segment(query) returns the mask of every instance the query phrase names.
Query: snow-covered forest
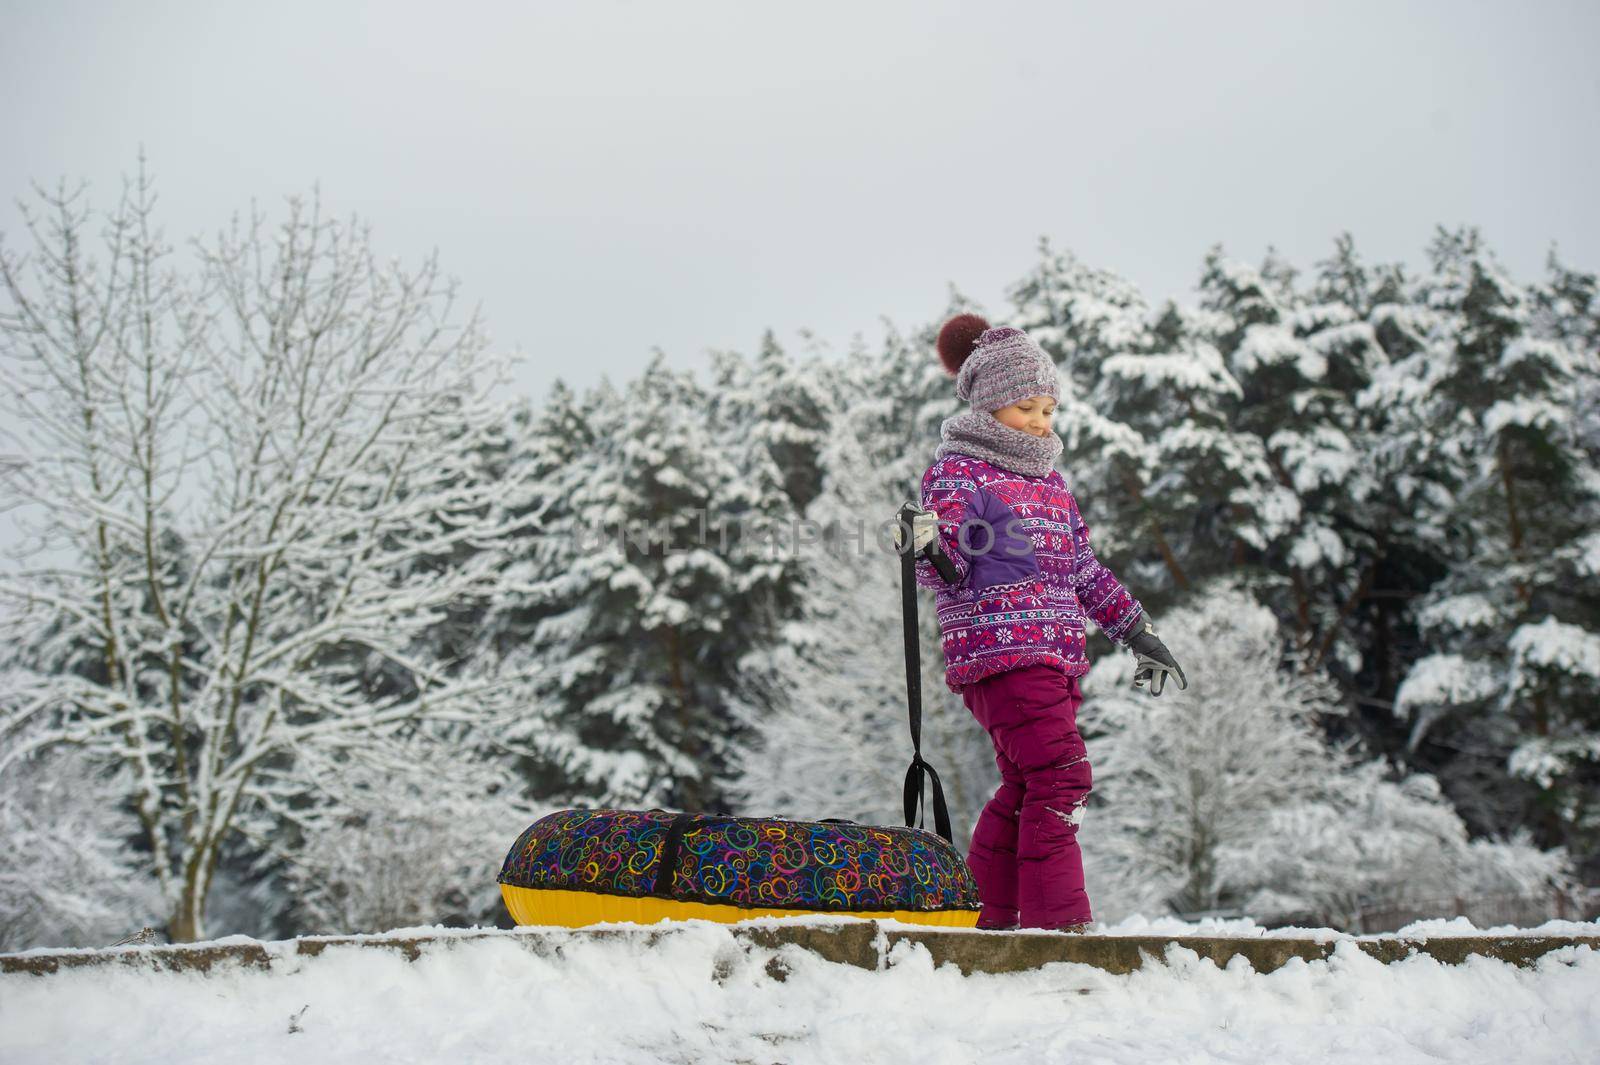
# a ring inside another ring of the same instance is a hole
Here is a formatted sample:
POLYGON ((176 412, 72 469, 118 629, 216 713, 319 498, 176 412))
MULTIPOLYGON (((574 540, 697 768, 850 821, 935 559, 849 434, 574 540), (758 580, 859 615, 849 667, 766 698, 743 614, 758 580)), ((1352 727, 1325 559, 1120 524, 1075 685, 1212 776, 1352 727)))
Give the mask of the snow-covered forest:
MULTIPOLYGON (((1131 689, 1132 662, 1095 633, 1082 718, 1097 782, 1081 841, 1102 916, 1236 909, 1262 920, 1310 912, 1335 921, 1377 902, 1600 882, 1600 303, 1596 276, 1551 258, 1543 277, 1512 278, 1475 230, 1440 231, 1413 263, 1369 263, 1343 238, 1317 263, 1239 263, 1218 246, 1200 265, 1194 293, 1159 299, 1046 243, 1017 269, 1008 307, 974 307, 956 291, 911 328, 887 323, 882 341, 719 352, 701 375, 656 356, 636 379, 521 399, 438 263, 389 263, 365 229, 306 199, 178 248, 162 235, 152 183, 142 178, 109 210, 63 188, 33 202, 30 231, 0 247, 4 505, 28 535, 0 579, 0 948, 104 944, 145 923, 181 940, 230 933, 280 935, 503 919, 493 876, 519 830, 554 808, 606 804, 897 823, 908 742, 897 561, 885 533, 898 504, 913 498, 956 397, 932 350, 938 324, 961 309, 1028 330, 1060 364, 1062 468, 1104 560, 1150 610, 1192 683, 1155 699, 1131 689)), ((924 749, 949 793, 960 842, 997 781, 988 739, 945 685, 930 597, 923 596, 924 749)))

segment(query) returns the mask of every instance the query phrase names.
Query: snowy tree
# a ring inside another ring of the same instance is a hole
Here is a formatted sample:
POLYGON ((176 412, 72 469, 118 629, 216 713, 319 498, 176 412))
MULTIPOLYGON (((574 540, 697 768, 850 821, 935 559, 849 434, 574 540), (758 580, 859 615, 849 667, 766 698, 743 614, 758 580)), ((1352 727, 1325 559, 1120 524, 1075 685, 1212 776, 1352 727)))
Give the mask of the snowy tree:
POLYGON ((723 807, 729 751, 737 739, 735 705, 748 696, 738 664, 751 650, 769 645, 799 576, 797 561, 775 549, 793 523, 782 472, 751 425, 725 426, 707 415, 712 397, 690 374, 671 370, 658 352, 641 376, 620 393, 607 385, 583 407, 608 425, 565 470, 551 475, 559 503, 541 522, 548 534, 534 538, 516 595, 508 597, 494 625, 533 625, 526 653, 539 660, 531 714, 513 737, 557 770, 560 793, 540 792, 540 800, 562 795, 570 802, 670 806, 694 811, 723 807))
POLYGON ((203 937, 207 895, 225 844, 241 834, 268 848, 283 816, 326 775, 363 760, 403 782, 415 769, 390 740, 437 735, 459 745, 471 723, 511 710, 508 685, 459 661, 435 658, 427 635, 457 602, 492 600, 501 569, 496 546, 518 526, 498 505, 509 486, 476 477, 472 460, 505 421, 494 393, 506 376, 503 361, 489 359, 474 321, 454 324, 454 288, 431 258, 415 271, 377 260, 365 228, 325 218, 318 203, 291 199, 286 219, 271 228, 258 212, 196 246, 196 272, 179 275, 155 223, 153 187, 142 172, 107 218, 98 259, 89 245, 93 216, 77 192, 44 195, 44 215, 28 214, 32 256, 0 248, 5 414, 18 461, 4 482, 29 531, 28 556, 1 579, 6 643, 19 651, 0 722, 0 772, 10 772, 43 748, 70 742, 128 787, 146 867, 159 883, 172 939, 203 937), (465 544, 476 549, 457 564, 438 566, 465 544))
POLYGON ((815 355, 800 365, 789 359, 768 330, 754 364, 735 352, 713 352, 711 420, 718 448, 733 458, 739 483, 722 509, 738 520, 738 535, 728 547, 728 562, 747 593, 742 597, 747 625, 764 636, 739 654, 729 694, 728 710, 740 737, 730 749, 730 797, 743 808, 753 801, 770 807, 771 797, 741 792, 741 761, 751 741, 771 722, 809 702, 797 688, 795 657, 806 640, 803 603, 810 590, 831 577, 818 564, 819 525, 804 516, 822 491, 822 450, 836 416, 827 387, 829 368, 815 355))
POLYGON ((816 543, 815 526, 801 519, 821 490, 822 464, 818 456, 829 434, 833 413, 825 385, 825 364, 814 354, 801 365, 789 360, 769 330, 764 336, 761 351, 753 364, 732 351, 714 353, 709 425, 718 449, 732 460, 733 479, 723 486, 718 510, 736 522, 733 535, 721 549, 735 577, 744 613, 742 629, 761 636, 743 650, 730 676, 729 713, 737 721, 758 720, 788 697, 782 672, 763 667, 768 652, 784 641, 783 629, 800 614, 800 603, 816 570, 803 555, 807 546, 816 543))
POLYGON ((574 501, 579 487, 591 477, 599 427, 623 401, 606 377, 580 398, 564 381, 556 380, 539 409, 523 409, 514 420, 511 465, 519 471, 513 480, 526 486, 524 501, 512 504, 512 513, 537 515, 537 525, 518 537, 506 569, 507 593, 480 619, 480 635, 511 674, 529 678, 520 712, 496 735, 502 749, 514 755, 517 775, 535 798, 567 806, 595 799, 591 766, 605 755, 583 749, 581 720, 563 694, 603 682, 600 646, 583 644, 582 635, 589 624, 591 605, 584 595, 589 546, 585 517, 574 501))
POLYGON ((892 513, 894 503, 865 456, 872 448, 862 440, 876 431, 864 403, 848 404, 830 420, 834 430, 822 456, 828 479, 807 514, 806 535, 796 546, 798 558, 809 574, 798 612, 783 625, 781 640, 746 657, 743 670, 765 699, 752 699, 739 709, 746 738, 735 751, 734 793, 741 810, 800 819, 842 817, 863 823, 896 824, 901 820, 900 790, 910 750, 904 717, 903 643, 897 613, 899 570, 879 544, 879 527, 892 513))
POLYGON ((1255 886, 1240 904, 1249 913, 1266 916, 1315 914, 1344 928, 1358 928, 1362 912, 1377 907, 1425 904, 1443 898, 1490 894, 1540 895, 1571 883, 1571 870, 1564 850, 1544 851, 1533 845, 1525 832, 1508 839, 1470 839, 1466 827, 1433 776, 1417 773, 1398 778, 1382 759, 1340 765, 1334 801, 1312 795, 1269 811, 1261 834, 1232 842, 1223 860, 1241 884, 1255 886))
POLYGON ((1564 859, 1518 843, 1469 842, 1464 827, 1431 778, 1419 775, 1395 782, 1386 766, 1325 745, 1318 718, 1340 710, 1331 680, 1301 668, 1273 613, 1232 581, 1208 585, 1195 605, 1168 614, 1169 645, 1181 660, 1195 662, 1189 689, 1155 699, 1123 688, 1111 661, 1098 662, 1084 682, 1087 738, 1096 773, 1095 804, 1086 823, 1085 852, 1103 915, 1168 908, 1186 913, 1239 905, 1263 917, 1310 909, 1348 917, 1370 901, 1420 898, 1469 881, 1488 853, 1509 878, 1527 883, 1564 875, 1564 859))
POLYGON ((283 882, 292 901, 293 933, 335 933, 425 925, 494 923, 503 910, 496 877, 508 847, 532 821, 553 809, 547 805, 523 805, 512 798, 519 782, 499 766, 436 743, 412 741, 402 747, 419 771, 398 782, 368 766, 341 767, 307 798, 307 808, 287 815, 297 839, 295 847, 279 849, 284 861, 283 882))
MULTIPOLYGON (((1363 461, 1370 442, 1352 399, 1386 358, 1355 300, 1365 299, 1369 280, 1348 236, 1340 240, 1333 258, 1322 264, 1317 284, 1309 295, 1290 294, 1285 305, 1247 326, 1227 355, 1244 392, 1238 426, 1262 441, 1275 483, 1272 491, 1293 500, 1294 520, 1264 545, 1265 562, 1273 571, 1290 576, 1296 633, 1308 669, 1331 663, 1350 675, 1360 667, 1360 652, 1347 621, 1363 600, 1383 559, 1387 509, 1375 505, 1379 488, 1363 461)), ((1262 285, 1246 303, 1263 309, 1272 286, 1262 285)), ((1271 259, 1258 277, 1272 274, 1271 259)), ((1287 286, 1288 271, 1277 270, 1287 286)))
POLYGON ((823 378, 827 364, 815 351, 800 361, 787 354, 770 330, 764 333, 758 355, 750 363, 734 352, 713 352, 711 420, 732 441, 759 448, 777 467, 790 510, 801 515, 820 492, 823 468, 819 455, 828 438, 830 401, 823 378))
POLYGON ((1155 360, 1137 361, 1133 356, 1152 355, 1160 349, 1151 309, 1134 285, 1111 272, 1093 269, 1066 252, 1055 253, 1042 241, 1038 265, 1007 291, 1016 307, 1016 324, 1030 333, 1060 366, 1063 386, 1056 424, 1065 444, 1062 462, 1069 485, 1083 507, 1100 516, 1098 525, 1105 530, 1102 550, 1126 562, 1123 571, 1140 587, 1141 599, 1154 607, 1165 590, 1183 590, 1189 578, 1169 539, 1165 508, 1147 492, 1159 469, 1159 437, 1166 380, 1146 374, 1178 368, 1155 360))
POLYGON ((1048 240, 1041 240, 1034 269, 1006 289, 1015 310, 1012 325, 1025 330, 1056 360, 1073 391, 1088 394, 1097 386, 1103 362, 1111 357, 1128 352, 1148 350, 1151 340, 1152 311, 1144 295, 1129 281, 1112 272, 1091 267, 1069 252, 1053 252, 1048 240))
POLYGON ((1431 499, 1448 570, 1416 605, 1427 652, 1413 663, 1397 695, 1396 710, 1412 723, 1410 746, 1442 745, 1455 751, 1445 783, 1477 822, 1505 831, 1524 825, 1547 843, 1565 842, 1583 857, 1595 854, 1600 811, 1600 608, 1589 551, 1600 523, 1600 453, 1582 437, 1577 417, 1582 395, 1600 375, 1600 354, 1540 315, 1541 296, 1509 278, 1472 230, 1440 234, 1434 244, 1432 270, 1418 288, 1428 312, 1427 346, 1401 365, 1388 394, 1411 398, 1409 433, 1427 441, 1447 489, 1431 499), (1505 766, 1523 786, 1503 777, 1505 766))
POLYGON ((1323 378, 1299 383, 1291 401, 1296 410, 1307 409, 1310 430, 1292 423, 1273 431, 1273 441, 1289 445, 1275 453, 1276 462, 1298 487, 1304 520, 1280 557, 1290 572, 1297 637, 1307 668, 1327 667, 1343 687, 1352 711, 1344 724, 1368 746, 1392 754, 1404 746, 1390 708, 1405 668, 1416 647, 1415 627, 1406 604, 1439 575, 1433 528, 1420 501, 1443 490, 1418 440, 1407 438, 1403 405, 1374 401, 1394 374, 1395 362, 1422 350, 1425 328, 1410 301, 1400 267, 1365 263, 1346 234, 1320 264, 1307 303, 1297 315, 1301 335, 1327 360, 1323 378))
POLYGON ((1104 496, 1114 509, 1100 526, 1127 525, 1128 549, 1142 556, 1127 572, 1140 589, 1185 593, 1196 583, 1245 563, 1247 546, 1257 545, 1292 518, 1287 501, 1272 492, 1270 472, 1260 440, 1234 427, 1242 389, 1214 343, 1215 314, 1166 304, 1155 318, 1146 348, 1115 354, 1102 364, 1100 380, 1087 405, 1072 404, 1061 429, 1071 448, 1090 459, 1102 453, 1117 470, 1115 489, 1104 496))
POLYGON ((1162 902, 1184 912, 1213 909, 1239 887, 1225 862, 1227 849, 1259 836, 1268 813, 1320 784, 1327 753, 1312 724, 1315 714, 1333 709, 1332 688, 1316 678, 1283 671, 1278 624, 1272 613, 1243 592, 1213 585, 1196 609, 1178 609, 1168 613, 1163 634, 1176 657, 1192 664, 1189 690, 1158 699, 1111 684, 1114 662, 1098 661, 1084 681, 1086 736, 1095 770, 1098 813, 1092 810, 1087 823, 1098 828, 1085 838, 1085 853, 1098 852, 1097 865, 1116 871, 1110 879, 1139 882, 1145 894, 1139 902, 1162 902))
POLYGON ((131 788, 126 765, 108 771, 79 749, 58 747, 37 751, 0 778, 0 888, 0 950, 15 951, 42 946, 103 947, 146 924, 158 924, 162 903, 157 886, 131 842, 137 838, 139 823, 123 803, 131 788))
MULTIPOLYGON (((1293 286, 1293 270, 1270 253, 1259 269, 1226 257, 1218 247, 1208 255, 1200 284, 1201 307, 1210 314, 1205 327, 1239 393, 1227 419, 1227 429, 1240 458, 1229 464, 1233 475, 1227 488, 1229 524, 1235 537, 1231 560, 1235 566, 1246 564, 1272 569, 1274 547, 1292 539, 1306 517, 1296 484, 1281 460, 1284 449, 1301 442, 1303 437, 1283 438, 1296 429, 1295 397, 1303 395, 1304 382, 1319 382, 1327 367, 1324 356, 1295 332, 1293 321, 1303 302, 1293 286)), ((1315 552, 1301 552, 1300 564, 1308 563, 1315 552)))

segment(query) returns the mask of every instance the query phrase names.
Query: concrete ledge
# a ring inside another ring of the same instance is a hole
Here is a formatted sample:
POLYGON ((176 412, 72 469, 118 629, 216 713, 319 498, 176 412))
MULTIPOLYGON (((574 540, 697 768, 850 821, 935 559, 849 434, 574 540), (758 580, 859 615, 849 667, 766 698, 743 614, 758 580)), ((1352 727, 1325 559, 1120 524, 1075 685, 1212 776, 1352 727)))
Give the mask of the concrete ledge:
POLYGON ((22 954, 0 954, 0 974, 23 973, 47 975, 61 970, 95 966, 129 966, 161 972, 209 972, 215 967, 231 965, 265 970, 271 968, 272 956, 263 943, 239 944, 216 944, 137 946, 55 952, 34 951, 22 954))
POLYGON ((1600 951, 1600 936, 1531 936, 1475 936, 1420 938, 1357 939, 1357 945, 1364 953, 1388 964, 1419 953, 1427 955, 1444 964, 1462 964, 1471 956, 1490 957, 1522 967, 1530 967, 1546 954, 1571 946, 1584 946, 1600 951))
POLYGON ((1273 971, 1295 957, 1311 962, 1331 955, 1332 945, 1309 938, 1251 938, 1072 935, 1044 932, 1019 932, 951 933, 940 930, 908 930, 897 928, 887 933, 890 943, 909 940, 926 948, 936 964, 955 963, 963 973, 999 973, 1024 971, 1059 962, 1086 964, 1114 974, 1126 974, 1140 969, 1150 958, 1161 962, 1169 945, 1178 944, 1223 967, 1235 957, 1243 957, 1259 972, 1273 971))
POLYGON ((1469 936, 1422 939, 1371 938, 1336 936, 1328 938, 1078 935, 1017 932, 953 932, 939 929, 911 930, 900 927, 885 931, 889 942, 912 941, 927 949, 936 964, 955 964, 964 972, 998 973, 1024 971, 1057 962, 1084 964, 1118 975, 1139 970, 1148 960, 1163 961, 1170 945, 1188 949, 1222 967, 1242 956, 1256 972, 1271 972, 1297 958, 1307 962, 1330 958, 1339 942, 1352 941, 1361 951, 1387 964, 1421 953, 1447 964, 1460 964, 1471 956, 1490 957, 1520 966, 1532 966, 1541 956, 1564 947, 1584 945, 1600 950, 1600 936, 1568 937, 1520 936, 1469 936))
MULTIPOLYGON (((874 970, 886 967, 897 944, 909 942, 927 950, 936 965, 953 964, 964 973, 1020 972, 1059 962, 1083 964, 1119 975, 1165 959, 1169 946, 1186 948, 1222 967, 1241 957, 1257 972, 1271 972, 1296 959, 1314 961, 1328 959, 1339 942, 1351 942, 1374 959, 1390 964, 1421 952, 1447 964, 1459 964, 1476 955, 1528 967, 1549 952, 1576 945, 1600 950, 1600 936, 1470 936, 1410 939, 1334 936, 1327 938, 1077 935, 1046 932, 986 932, 916 927, 870 920, 818 923, 728 925, 732 937, 746 949, 796 946, 833 962, 874 970)), ((646 947, 680 931, 683 926, 663 925, 632 928, 486 930, 452 935, 320 937, 268 942, 254 941, 118 947, 99 950, 45 951, 0 955, 0 973, 43 975, 85 966, 129 965, 157 972, 208 972, 223 965, 269 970, 339 947, 394 950, 410 961, 457 944, 502 937, 542 956, 560 956, 564 946, 579 941, 626 939, 646 947)), ((786 968, 776 957, 767 968, 774 978, 782 979, 786 968)))

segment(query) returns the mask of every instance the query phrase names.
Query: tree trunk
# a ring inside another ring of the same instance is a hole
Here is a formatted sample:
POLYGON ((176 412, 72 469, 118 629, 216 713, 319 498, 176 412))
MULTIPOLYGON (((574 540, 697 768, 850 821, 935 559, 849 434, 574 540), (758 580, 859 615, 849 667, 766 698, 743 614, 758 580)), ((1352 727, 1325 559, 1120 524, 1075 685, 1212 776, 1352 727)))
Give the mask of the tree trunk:
POLYGON ((197 882, 199 878, 191 873, 185 877, 181 894, 168 925, 168 937, 173 942, 192 942, 205 938, 204 911, 205 906, 204 887, 197 882))
MULTIPOLYGON (((1148 526, 1155 539, 1157 548, 1173 578, 1175 587, 1181 590, 1188 590, 1189 584, 1187 576, 1154 517, 1148 515, 1148 526)), ((1123 484, 1129 495, 1143 506, 1143 490, 1130 470, 1121 470, 1123 484)))
MULTIPOLYGON (((1522 559, 1524 534, 1518 510, 1513 476, 1510 461, 1510 443, 1503 432, 1499 439, 1497 461, 1505 494, 1508 518, 1508 529, 1511 553, 1514 560, 1520 563, 1522 559)), ((1531 605, 1531 590, 1525 580, 1516 582, 1516 591, 1525 609, 1531 605)))
MULTIPOLYGON (((691 717, 691 700, 683 669, 680 633, 675 625, 669 625, 666 629, 670 684, 675 693, 677 704, 678 733, 684 743, 693 747, 699 747, 699 741, 695 734, 691 717)), ((679 794, 681 805, 685 811, 697 811, 703 808, 704 799, 697 773, 697 779, 675 781, 675 789, 679 794)), ((699 750, 692 749, 685 752, 696 755, 697 770, 699 767, 699 750)))
POLYGON ((1382 556, 1372 560, 1363 574, 1356 589, 1341 607, 1337 618, 1325 634, 1314 660, 1307 665, 1307 672, 1312 672, 1320 667, 1333 646, 1339 631, 1356 606, 1366 595, 1374 578, 1382 556))
POLYGON ((1298 568, 1291 568, 1291 575, 1293 588, 1296 600, 1296 618, 1297 622, 1296 645, 1301 650, 1308 650, 1314 641, 1310 604, 1310 597, 1302 571, 1298 568))

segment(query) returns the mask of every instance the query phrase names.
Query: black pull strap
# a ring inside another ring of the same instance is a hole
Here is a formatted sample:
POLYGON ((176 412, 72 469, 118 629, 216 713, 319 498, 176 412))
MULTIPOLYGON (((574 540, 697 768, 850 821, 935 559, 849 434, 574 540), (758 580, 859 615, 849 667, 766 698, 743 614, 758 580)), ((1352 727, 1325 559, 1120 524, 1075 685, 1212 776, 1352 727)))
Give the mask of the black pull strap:
MULTIPOLYGON (((906 777, 904 798, 907 827, 911 827, 919 803, 922 799, 923 779, 924 774, 931 779, 935 828, 937 834, 946 840, 953 842, 949 815, 941 783, 936 770, 917 753, 913 758, 906 777)), ((925 827, 919 819, 915 827, 925 827)))
POLYGON ((657 866, 657 873, 652 890, 652 894, 666 898, 672 898, 673 883, 684 834, 697 819, 696 815, 688 813, 679 813, 668 827, 657 866))
POLYGON ((908 502, 899 514, 901 570, 908 708, 914 755, 905 780, 904 807, 907 827, 924 827, 919 817, 919 806, 924 812, 923 785, 924 776, 931 778, 936 833, 947 841, 953 842, 949 816, 941 783, 936 772, 921 756, 920 747, 921 722, 920 647, 915 576, 915 554, 912 537, 911 516, 916 507, 908 502))

